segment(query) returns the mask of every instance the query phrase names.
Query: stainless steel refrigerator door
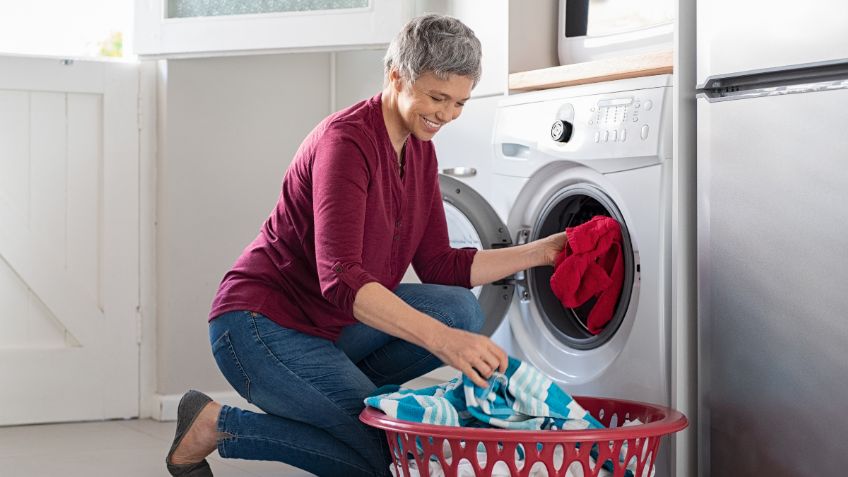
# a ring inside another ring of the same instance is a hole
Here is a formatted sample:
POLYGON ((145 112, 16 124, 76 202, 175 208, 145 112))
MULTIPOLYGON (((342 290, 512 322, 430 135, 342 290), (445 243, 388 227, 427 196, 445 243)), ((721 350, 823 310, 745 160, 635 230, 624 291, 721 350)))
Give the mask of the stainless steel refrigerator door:
POLYGON ((703 85, 709 77, 732 75, 743 72, 778 69, 792 65, 823 63, 848 59, 848 3, 844 0, 819 0, 787 2, 776 2, 772 0, 698 0, 697 5, 697 85, 703 85))
POLYGON ((709 102, 701 96, 698 101, 698 235, 700 452, 701 476, 761 475, 780 476, 846 475, 848 429, 848 187, 848 88, 825 91, 709 102))

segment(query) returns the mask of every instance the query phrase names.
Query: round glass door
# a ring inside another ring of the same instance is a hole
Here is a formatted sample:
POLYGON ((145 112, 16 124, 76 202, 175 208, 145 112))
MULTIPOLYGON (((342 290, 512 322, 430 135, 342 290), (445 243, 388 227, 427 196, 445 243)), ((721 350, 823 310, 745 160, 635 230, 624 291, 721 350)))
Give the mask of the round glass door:
POLYGON ((590 333, 587 323, 588 317, 596 303, 596 298, 591 298, 583 304, 574 308, 565 307, 551 290, 550 281, 554 271, 554 267, 536 267, 530 270, 529 285, 534 302, 542 317, 545 324, 558 340, 571 348, 585 350, 596 348, 607 342, 618 330, 627 312, 634 280, 638 276, 629 234, 621 213, 610 197, 597 187, 589 184, 576 184, 565 188, 553 195, 544 206, 533 229, 532 240, 548 236, 582 224, 599 215, 613 218, 621 225, 624 280, 612 317, 599 334, 590 333))

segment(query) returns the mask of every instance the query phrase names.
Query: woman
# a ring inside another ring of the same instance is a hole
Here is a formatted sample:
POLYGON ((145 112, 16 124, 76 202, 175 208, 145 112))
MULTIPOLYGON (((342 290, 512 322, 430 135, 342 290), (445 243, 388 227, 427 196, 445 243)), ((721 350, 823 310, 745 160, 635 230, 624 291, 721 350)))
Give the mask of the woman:
POLYGON ((326 118, 305 138, 285 176, 279 201, 258 235, 224 277, 210 313, 210 337, 216 362, 232 386, 266 415, 224 406, 193 390, 186 394, 179 407, 177 433, 166 461, 172 475, 212 475, 204 458, 216 448, 222 457, 282 461, 321 476, 388 475, 389 454, 381 433, 358 422, 364 398, 384 384, 400 384, 448 363, 482 386, 495 370, 506 371, 507 355, 487 337, 476 334, 485 319, 470 289, 534 266, 551 265, 566 241, 562 233, 526 245, 497 250, 453 249, 449 245, 432 137, 449 122, 457 118, 480 77, 480 43, 470 29, 454 18, 430 14, 410 21, 392 42, 385 56, 385 84, 383 92, 326 118), (411 263, 424 284, 398 284, 411 263))

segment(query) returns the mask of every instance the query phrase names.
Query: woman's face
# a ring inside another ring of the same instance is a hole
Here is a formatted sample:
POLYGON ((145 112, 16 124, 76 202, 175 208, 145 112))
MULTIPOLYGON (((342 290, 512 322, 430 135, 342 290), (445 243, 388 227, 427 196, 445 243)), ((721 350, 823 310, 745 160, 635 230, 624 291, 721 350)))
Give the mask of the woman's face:
POLYGON ((446 124, 460 116, 465 103, 469 98, 473 85, 473 81, 470 77, 458 75, 450 75, 447 80, 440 79, 430 72, 425 72, 413 83, 408 83, 392 72, 392 82, 398 93, 398 109, 403 122, 404 129, 420 140, 425 141, 429 140, 446 124))

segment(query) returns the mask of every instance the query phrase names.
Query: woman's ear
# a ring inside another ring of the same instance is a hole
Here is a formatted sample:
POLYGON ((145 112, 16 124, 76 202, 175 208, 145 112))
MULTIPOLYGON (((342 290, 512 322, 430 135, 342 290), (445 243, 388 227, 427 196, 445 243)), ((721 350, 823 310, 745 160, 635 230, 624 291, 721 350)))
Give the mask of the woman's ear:
POLYGON ((391 84, 397 93, 399 93, 403 90, 404 86, 404 81, 397 69, 391 69, 389 73, 389 80, 391 84))

